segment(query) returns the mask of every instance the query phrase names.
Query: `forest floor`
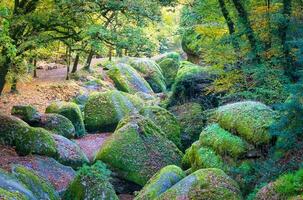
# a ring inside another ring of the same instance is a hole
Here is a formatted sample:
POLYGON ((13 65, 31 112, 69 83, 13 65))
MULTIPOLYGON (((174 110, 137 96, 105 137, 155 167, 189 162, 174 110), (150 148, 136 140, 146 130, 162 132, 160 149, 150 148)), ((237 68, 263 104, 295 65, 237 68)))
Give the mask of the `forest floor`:
MULTIPOLYGON (((73 80, 66 80, 66 67, 62 66, 55 69, 50 70, 44 69, 37 69, 37 78, 33 78, 25 82, 19 82, 17 86, 18 92, 17 94, 10 93, 10 85, 7 84, 4 89, 4 92, 2 96, 0 96, 0 113, 10 114, 11 110, 14 105, 21 105, 28 104, 32 105, 37 108, 40 112, 44 112, 46 107, 53 101, 69 101, 83 90, 83 88, 73 80)), ((92 65, 93 67, 105 59, 92 59, 92 65)), ((80 65, 78 70, 82 68, 82 65, 80 65)))

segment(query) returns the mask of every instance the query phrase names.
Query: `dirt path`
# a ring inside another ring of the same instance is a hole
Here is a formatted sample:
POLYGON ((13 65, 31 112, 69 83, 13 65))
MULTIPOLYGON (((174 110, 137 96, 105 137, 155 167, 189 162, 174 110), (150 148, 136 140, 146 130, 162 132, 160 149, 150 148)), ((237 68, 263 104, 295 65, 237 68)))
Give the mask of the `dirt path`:
MULTIPOLYGON (((45 108, 53 101, 68 101, 78 94, 83 92, 81 87, 73 80, 66 80, 67 71, 65 67, 61 67, 51 70, 41 69, 37 71, 38 78, 34 78, 28 82, 22 82, 18 83, 17 87, 19 92, 18 94, 13 94, 9 93, 10 89, 10 85, 6 85, 2 96, 0 96, 0 113, 10 114, 11 109, 14 105, 29 104, 35 106, 40 112, 44 112, 45 108)), ((92 59, 92 67, 105 60, 103 59, 92 59)), ((79 65, 79 69, 81 69, 83 65, 79 65)))

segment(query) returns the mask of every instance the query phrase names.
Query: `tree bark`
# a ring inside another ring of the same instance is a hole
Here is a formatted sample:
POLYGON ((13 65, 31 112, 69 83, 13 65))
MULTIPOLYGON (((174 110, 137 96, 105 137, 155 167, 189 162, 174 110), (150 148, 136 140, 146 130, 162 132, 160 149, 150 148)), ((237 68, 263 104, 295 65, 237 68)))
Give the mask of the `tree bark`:
POLYGON ((109 56, 109 61, 112 61, 112 47, 110 47, 109 49, 108 58, 109 56))
POLYGON ((75 73, 77 71, 78 67, 79 60, 80 56, 78 52, 77 55, 76 55, 72 70, 71 74, 72 73, 75 73))
POLYGON ((67 66, 67 71, 66 80, 69 80, 70 67, 71 59, 71 48, 69 47, 68 46, 66 52, 67 66))
POLYGON ((88 71, 90 70, 90 67, 92 59, 94 54, 93 50, 91 50, 87 58, 86 63, 84 69, 88 71))
POLYGON ((14 77, 13 80, 11 87, 11 89, 10 93, 16 94, 17 93, 18 93, 17 87, 17 83, 18 81, 16 77, 14 77))
POLYGON ((2 94, 6 81, 6 76, 9 70, 10 60, 7 58, 5 62, 4 62, 2 66, 0 66, 0 95, 2 94))
POLYGON ((218 0, 219 2, 220 7, 223 17, 224 17, 229 30, 229 34, 231 35, 232 39, 232 43, 236 53, 238 54, 240 53, 240 49, 238 41, 237 42, 235 36, 234 38, 235 31, 235 27, 234 22, 233 22, 231 17, 228 11, 224 0, 218 0))
POLYGON ((35 58, 33 62, 34 68, 34 73, 33 77, 36 78, 38 78, 37 73, 37 61, 35 58))
POLYGON ((256 58, 257 62, 260 62, 260 59, 257 44, 257 40, 254 32, 248 17, 248 14, 244 7, 244 6, 241 1, 242 0, 232 0, 234 5, 236 9, 241 22, 243 25, 245 29, 245 33, 247 37, 251 47, 253 53, 255 58, 256 58))
POLYGON ((284 74, 288 77, 293 81, 295 81, 296 78, 294 74, 294 64, 292 56, 290 52, 290 49, 288 44, 287 43, 287 33, 289 25, 289 23, 291 15, 292 7, 291 5, 292 1, 290 0, 283 0, 283 12, 284 20, 281 24, 279 28, 279 31, 281 43, 283 50, 284 59, 283 63, 284 67, 284 74))

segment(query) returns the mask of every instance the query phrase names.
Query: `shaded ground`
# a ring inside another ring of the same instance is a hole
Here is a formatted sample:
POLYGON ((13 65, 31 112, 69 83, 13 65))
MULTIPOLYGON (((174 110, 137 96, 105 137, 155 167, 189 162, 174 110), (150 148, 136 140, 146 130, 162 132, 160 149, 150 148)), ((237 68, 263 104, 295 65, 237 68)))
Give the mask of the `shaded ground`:
POLYGON ((96 154, 102 145, 105 141, 111 134, 112 133, 100 133, 98 134, 89 134, 81 138, 73 140, 80 146, 80 147, 90 161, 93 161, 96 154))

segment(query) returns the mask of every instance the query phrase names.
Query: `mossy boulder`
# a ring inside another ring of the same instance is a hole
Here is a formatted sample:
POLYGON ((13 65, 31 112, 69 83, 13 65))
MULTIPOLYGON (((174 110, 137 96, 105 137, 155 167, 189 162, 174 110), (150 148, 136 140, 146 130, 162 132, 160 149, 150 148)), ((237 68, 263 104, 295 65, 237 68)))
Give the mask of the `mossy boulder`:
POLYGON ((19 154, 23 155, 34 154, 43 155, 51 157, 57 158, 58 154, 56 147, 55 141, 51 133, 42 128, 34 128, 30 127, 27 129, 15 139, 16 150, 19 154))
POLYGON ((16 141, 16 138, 23 134, 23 132, 28 131, 29 127, 30 128, 28 124, 20 119, 16 117, 13 116, 0 114, 0 144, 14 146, 16 141))
POLYGON ((0 190, 1 188, 4 192, 4 195, 1 192, 0 195, 1 198, 1 195, 10 196, 16 197, 18 199, 24 199, 29 200, 27 199, 34 200, 38 200, 38 198, 36 198, 32 191, 29 190, 24 184, 11 174, 8 173, 1 169, 0 170, 0 190))
POLYGON ((269 128, 271 124, 275 121, 276 113, 272 109, 265 105, 259 102, 245 101, 241 102, 229 104, 220 107, 215 110, 211 118, 211 121, 217 122, 221 127, 237 134, 248 142, 259 145, 260 144, 264 144, 269 142, 271 137, 270 138, 269 128))
POLYGON ((167 58, 165 59, 159 63, 160 68, 162 69, 163 75, 165 77, 166 83, 168 88, 170 88, 174 82, 180 65, 179 61, 177 61, 171 58, 167 58))
POLYGON ((84 164, 89 163, 89 161, 87 157, 80 148, 77 143, 74 142, 60 135, 53 135, 54 140, 55 140, 57 152, 58 152, 58 156, 57 160, 61 163, 67 166, 70 166, 76 169, 80 167, 84 164))
POLYGON ((28 198, 24 195, 22 193, 16 192, 11 192, 0 187, 0 199, 7 200, 28 200, 28 198))
POLYGON ((112 185, 110 184, 109 179, 110 172, 103 163, 99 161, 92 166, 85 166, 80 169, 77 174, 75 178, 69 186, 63 197, 64 200, 93 200, 97 199, 104 200, 119 200, 112 185))
POLYGON ((183 154, 175 145, 175 144, 166 138, 164 133, 151 121, 139 115, 134 115, 127 117, 120 122, 115 132, 110 138, 106 140, 102 147, 96 156, 96 159, 104 162, 110 166, 113 170, 118 172, 120 176, 139 185, 144 186, 151 177, 162 168, 168 165, 175 165, 180 166, 183 154))
POLYGON ((76 132, 76 136, 79 137, 83 136, 86 133, 82 114, 80 108, 77 104, 70 102, 52 102, 46 109, 46 113, 56 113, 61 115, 69 119, 73 124, 76 132))
POLYGON ((36 125, 43 128, 55 134, 61 135, 67 138, 74 138, 75 136, 75 129, 72 122, 67 118, 59 114, 42 114, 39 123, 36 125))
POLYGON ((114 82, 118 90, 132 94, 134 94, 137 92, 142 92, 151 94, 153 91, 149 84, 146 81, 133 67, 127 64, 122 63, 118 63, 118 64, 111 66, 109 71, 107 73, 109 76, 114 82))
POLYGON ((199 142, 201 146, 207 147, 212 149, 217 153, 223 156, 226 155, 230 156, 234 158, 238 158, 246 153, 249 148, 247 143, 240 138, 223 129, 217 124, 211 124, 204 129, 200 135, 200 137, 199 142))
POLYGON ((89 98, 84 110, 85 120, 85 125, 88 131, 92 132, 97 131, 114 131, 118 123, 122 118, 130 113, 138 111, 145 103, 139 98, 133 95, 128 94, 120 91, 113 90, 108 92, 92 94, 89 98))
POLYGON ((194 172, 194 171, 205 168, 217 168, 225 170, 226 168, 223 161, 222 157, 216 153, 216 152, 209 148, 201 146, 200 142, 195 142, 191 147, 187 149, 184 156, 182 160, 182 166, 186 169, 191 168, 190 172, 191 171, 194 172))
POLYGON ((33 171, 22 166, 17 165, 13 169, 13 173, 17 178, 20 181, 30 190, 37 199, 38 199, 59 200, 60 198, 58 193, 56 192, 54 187, 49 183, 41 177, 39 176, 33 171))
POLYGON ((179 147, 181 147, 180 126, 177 120, 174 115, 165 109, 158 106, 146 106, 141 109, 139 113, 154 122, 154 124, 158 126, 164 133, 167 138, 173 142, 179 147))
POLYGON ((11 113, 13 115, 19 118, 28 123, 34 123, 39 121, 41 116, 41 115, 36 108, 30 105, 16 105, 18 106, 13 106, 11 113))
POLYGON ((176 76, 174 84, 172 86, 172 94, 169 100, 168 105, 170 107, 175 105, 182 104, 190 102, 197 102, 201 104, 204 109, 209 109, 217 106, 217 99, 215 94, 209 92, 209 88, 212 84, 215 77, 211 71, 206 67, 199 66, 188 62, 181 62, 181 65, 176 76))
POLYGON ((302 195, 303 187, 303 169, 301 169, 295 172, 286 174, 279 177, 276 181, 272 182, 260 189, 257 193, 255 197, 255 200, 274 200, 279 199, 284 200, 294 198, 299 195, 302 195))
POLYGON ((243 199, 237 183, 223 172, 222 170, 213 168, 208 169, 202 169, 195 172, 186 177, 177 183, 161 195, 158 199, 161 200, 176 200, 180 199, 197 200, 195 199, 204 200, 221 200, 225 199, 228 200, 239 200, 243 199))
POLYGON ((177 62, 180 62, 181 60, 181 55, 177 52, 169 52, 153 57, 153 60, 159 64, 161 62, 166 59, 172 59, 177 62))
POLYGON ((138 194, 135 199, 136 200, 152 200, 157 198, 158 197, 167 190, 186 176, 185 172, 183 172, 183 170, 177 166, 171 165, 170 165, 163 168, 152 177, 144 187, 138 194))
POLYGON ((128 62, 131 66, 139 72, 149 84, 152 89, 155 93, 159 93, 167 91, 166 90, 166 86, 165 79, 162 73, 162 71, 159 65, 154 61, 150 59, 144 58, 139 58, 137 59, 133 59, 128 62))
POLYGON ((198 140, 201 132, 202 131, 205 124, 206 118, 204 114, 203 113, 203 109, 201 105, 197 103, 191 102, 188 103, 174 106, 169 108, 170 112, 172 112, 176 117, 179 122, 181 129, 181 142, 184 149, 186 149, 190 147, 192 143, 198 140))

